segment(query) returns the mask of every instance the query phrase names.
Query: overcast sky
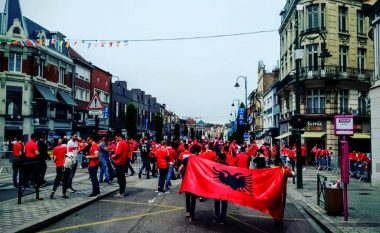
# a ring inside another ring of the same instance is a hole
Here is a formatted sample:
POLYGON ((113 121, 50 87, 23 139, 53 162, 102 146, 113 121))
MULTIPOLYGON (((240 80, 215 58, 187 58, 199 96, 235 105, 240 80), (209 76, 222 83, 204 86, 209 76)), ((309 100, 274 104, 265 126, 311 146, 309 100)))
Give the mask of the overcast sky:
MULTIPOLYGON (((72 46, 94 64, 128 82, 128 88, 139 88, 156 97, 159 103, 165 103, 168 109, 180 116, 202 117, 203 121, 213 123, 225 123, 229 121, 233 99, 244 99, 244 80, 240 79, 241 88, 234 88, 236 78, 240 75, 248 76, 248 95, 257 85, 257 63, 262 59, 270 72, 279 60, 279 32, 271 32, 243 36, 209 39, 155 42, 131 42, 125 47, 102 47, 72 46)), ((63 1, 41 0, 20 0, 23 15, 52 31, 59 31, 71 39, 125 40, 159 38, 203 36, 278 29, 280 24, 279 14, 285 2, 284 0, 193 0, 189 1, 173 0, 67 0, 63 1)), ((5 0, 0 0, 3 7, 5 0)))

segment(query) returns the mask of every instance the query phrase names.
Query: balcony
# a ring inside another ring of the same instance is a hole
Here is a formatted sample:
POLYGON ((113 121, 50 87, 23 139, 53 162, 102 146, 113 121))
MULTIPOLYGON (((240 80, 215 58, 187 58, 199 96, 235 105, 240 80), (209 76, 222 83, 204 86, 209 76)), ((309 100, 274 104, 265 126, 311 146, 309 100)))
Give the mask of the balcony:
POLYGON ((314 34, 316 33, 318 34, 324 31, 326 31, 326 27, 310 27, 312 28, 308 28, 302 31, 301 30, 300 36, 301 38, 306 35, 310 34, 314 34))
POLYGON ((308 67, 302 67, 300 73, 300 80, 305 79, 316 79, 327 78, 340 79, 340 80, 344 79, 348 79, 362 81, 370 82, 373 75, 373 70, 362 69, 347 67, 334 66, 330 65, 324 65, 326 66, 308 67))

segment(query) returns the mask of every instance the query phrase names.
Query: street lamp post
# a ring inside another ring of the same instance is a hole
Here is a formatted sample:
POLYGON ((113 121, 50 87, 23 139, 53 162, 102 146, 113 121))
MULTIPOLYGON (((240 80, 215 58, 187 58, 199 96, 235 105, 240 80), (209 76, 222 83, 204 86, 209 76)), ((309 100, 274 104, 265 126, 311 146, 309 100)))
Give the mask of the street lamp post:
POLYGON ((245 82, 245 110, 246 108, 245 115, 245 131, 247 131, 248 124, 247 119, 247 113, 248 109, 247 102, 247 76, 238 76, 236 79, 235 87, 237 88, 241 86, 239 84, 238 82, 240 78, 243 78, 245 82))
POLYGON ((240 100, 238 99, 234 99, 231 105, 233 107, 236 105, 234 104, 236 100, 238 103, 238 107, 240 107, 240 100))
POLYGON ((245 81, 245 107, 247 110, 247 76, 238 76, 236 80, 235 86, 236 88, 240 87, 239 83, 238 82, 240 78, 243 78, 245 81))

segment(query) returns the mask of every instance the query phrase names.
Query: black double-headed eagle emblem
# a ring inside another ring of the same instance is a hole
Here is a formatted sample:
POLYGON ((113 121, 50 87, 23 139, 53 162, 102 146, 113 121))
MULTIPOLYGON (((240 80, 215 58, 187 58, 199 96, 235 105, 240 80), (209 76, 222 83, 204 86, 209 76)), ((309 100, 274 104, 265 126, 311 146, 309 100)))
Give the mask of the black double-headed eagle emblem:
POLYGON ((252 174, 246 175, 241 174, 243 173, 239 173, 231 174, 229 171, 225 170, 217 170, 214 166, 213 168, 213 177, 214 181, 216 181, 230 187, 232 189, 237 191, 244 192, 248 193, 252 195, 253 190, 252 187, 252 174))

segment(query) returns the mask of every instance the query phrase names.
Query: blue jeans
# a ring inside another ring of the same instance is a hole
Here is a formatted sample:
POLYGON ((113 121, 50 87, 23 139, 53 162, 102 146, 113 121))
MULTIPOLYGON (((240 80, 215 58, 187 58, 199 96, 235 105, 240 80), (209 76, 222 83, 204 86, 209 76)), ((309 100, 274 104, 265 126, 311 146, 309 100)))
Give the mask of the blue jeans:
POLYGON ((174 164, 172 163, 170 163, 168 172, 166 178, 166 188, 169 186, 171 186, 171 178, 174 168, 174 164))
POLYGON ((90 177, 91 178, 92 186, 92 194, 100 194, 99 182, 98 181, 97 176, 98 166, 94 167, 90 167, 88 168, 90 177))
POLYGON ((102 182, 103 180, 103 175, 105 175, 106 181, 107 183, 110 182, 110 178, 108 170, 108 158, 107 158, 100 156, 100 161, 99 159, 100 165, 100 170, 99 181, 102 182))

